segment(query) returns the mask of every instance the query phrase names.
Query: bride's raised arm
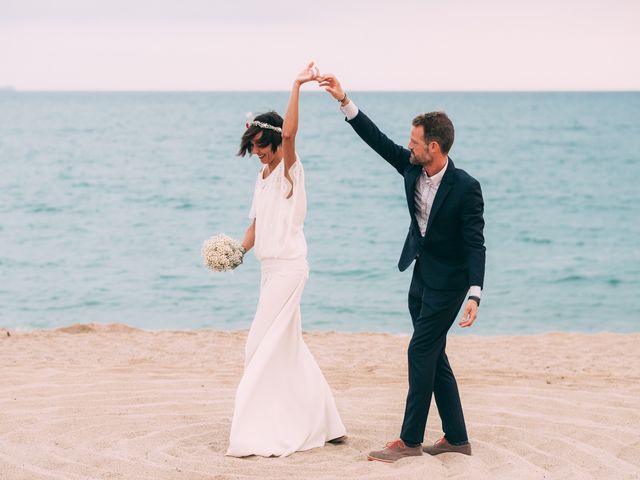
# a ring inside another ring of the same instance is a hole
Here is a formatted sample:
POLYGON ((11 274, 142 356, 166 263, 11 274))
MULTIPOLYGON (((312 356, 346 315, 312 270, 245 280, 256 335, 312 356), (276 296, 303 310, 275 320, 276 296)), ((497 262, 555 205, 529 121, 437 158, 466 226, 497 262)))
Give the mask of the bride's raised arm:
POLYGON ((293 84, 284 120, 282 132, 282 136, 283 156, 285 164, 285 171, 288 175, 288 170, 296 162, 295 139, 298 128, 299 96, 299 91, 301 85, 310 81, 316 80, 319 74, 317 67, 315 67, 314 62, 310 62, 306 68, 298 74, 293 84))

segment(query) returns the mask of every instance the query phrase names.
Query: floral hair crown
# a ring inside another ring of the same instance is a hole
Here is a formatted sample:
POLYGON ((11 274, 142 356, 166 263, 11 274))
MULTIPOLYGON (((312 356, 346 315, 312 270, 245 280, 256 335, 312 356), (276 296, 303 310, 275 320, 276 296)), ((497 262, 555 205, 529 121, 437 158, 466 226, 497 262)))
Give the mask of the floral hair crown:
POLYGON ((246 128, 248 128, 251 126, 257 126, 264 129, 269 129, 281 134, 283 130, 279 127, 274 126, 270 124, 254 120, 246 123, 246 128))

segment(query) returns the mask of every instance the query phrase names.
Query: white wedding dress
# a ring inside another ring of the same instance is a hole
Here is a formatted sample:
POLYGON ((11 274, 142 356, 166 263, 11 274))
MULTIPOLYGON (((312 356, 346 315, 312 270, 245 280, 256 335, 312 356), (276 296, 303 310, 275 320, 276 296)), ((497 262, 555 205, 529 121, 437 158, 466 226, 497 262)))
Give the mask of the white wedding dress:
POLYGON ((289 171, 292 184, 286 179, 283 160, 265 180, 261 171, 256 182, 250 217, 256 219, 255 253, 261 264, 261 285, 257 310, 247 338, 244 373, 237 390, 227 455, 239 457, 252 455, 269 456, 286 456, 294 452, 323 446, 327 441, 345 435, 345 428, 338 413, 332 393, 328 384, 302 337, 300 306, 301 295, 308 277, 307 250, 303 227, 306 211, 306 198, 303 167, 298 159, 289 171))

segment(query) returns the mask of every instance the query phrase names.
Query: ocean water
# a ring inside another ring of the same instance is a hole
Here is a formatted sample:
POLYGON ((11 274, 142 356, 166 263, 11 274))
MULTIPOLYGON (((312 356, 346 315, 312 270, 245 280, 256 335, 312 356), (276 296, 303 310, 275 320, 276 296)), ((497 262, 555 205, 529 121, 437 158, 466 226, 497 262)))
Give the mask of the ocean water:
MULTIPOLYGON (((229 274, 211 274, 200 262, 202 240, 220 232, 243 237, 259 161, 235 156, 247 113, 276 109, 282 113, 289 95, 284 92, 256 93, 56 93, 0 92, 0 327, 15 329, 52 328, 77 322, 120 322, 147 329, 249 328, 258 298, 259 264, 251 253, 239 270, 229 274)), ((639 331, 640 248, 640 93, 351 93, 352 98, 393 140, 406 145, 412 117, 419 112, 440 109, 447 111, 456 126, 456 140, 451 153, 454 162, 481 182, 485 200, 487 267, 480 317, 471 329, 452 328, 458 334, 526 334, 553 331, 639 331)), ((303 326, 307 330, 411 332, 411 325, 405 301, 411 272, 399 273, 396 266, 409 222, 400 175, 361 142, 342 117, 335 102, 323 93, 304 91, 297 148, 306 170, 309 205, 306 226, 311 274, 302 300, 303 326)))

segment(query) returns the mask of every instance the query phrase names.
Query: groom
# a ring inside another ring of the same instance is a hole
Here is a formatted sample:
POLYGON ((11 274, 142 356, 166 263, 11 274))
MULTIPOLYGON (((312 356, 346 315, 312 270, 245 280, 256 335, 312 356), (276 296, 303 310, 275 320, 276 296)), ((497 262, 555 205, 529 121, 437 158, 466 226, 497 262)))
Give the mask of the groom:
POLYGON ((454 140, 454 126, 444 112, 432 112, 419 115, 413 120, 408 149, 396 144, 384 135, 377 127, 347 96, 335 76, 330 74, 319 77, 319 82, 340 104, 347 121, 361 138, 403 176, 411 223, 398 265, 402 272, 415 260, 409 294, 409 307, 414 329, 408 349, 409 388, 400 438, 389 442, 383 450, 370 452, 367 459, 391 463, 405 457, 422 455, 423 451, 432 455, 448 452, 471 454, 457 384, 445 352, 446 336, 466 298, 466 302, 460 326, 470 327, 476 318, 483 283, 485 263, 483 200, 479 182, 462 170, 455 167, 448 154, 454 140), (432 393, 435 398, 445 435, 433 445, 422 447, 432 393))

